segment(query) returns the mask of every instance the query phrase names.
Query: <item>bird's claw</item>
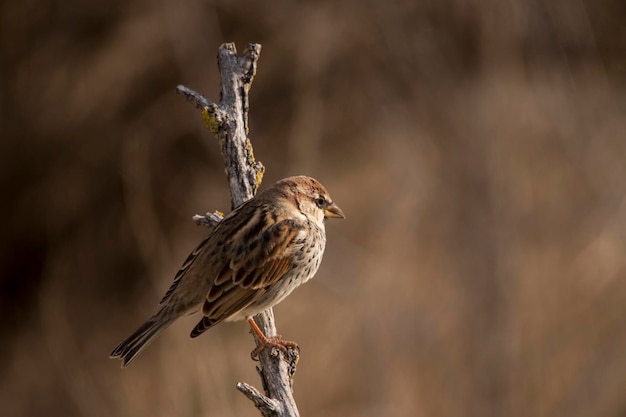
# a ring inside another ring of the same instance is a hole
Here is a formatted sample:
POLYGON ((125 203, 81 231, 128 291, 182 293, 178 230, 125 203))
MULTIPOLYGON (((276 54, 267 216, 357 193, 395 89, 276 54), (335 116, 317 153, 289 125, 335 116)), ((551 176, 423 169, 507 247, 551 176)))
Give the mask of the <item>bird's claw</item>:
POLYGON ((294 350, 299 358, 300 349, 296 342, 283 340, 281 335, 275 335, 277 336, 268 337, 263 340, 258 340, 257 346, 251 353, 251 358, 256 361, 259 360, 259 355, 261 351, 268 347, 275 348, 286 354, 288 350, 294 350))

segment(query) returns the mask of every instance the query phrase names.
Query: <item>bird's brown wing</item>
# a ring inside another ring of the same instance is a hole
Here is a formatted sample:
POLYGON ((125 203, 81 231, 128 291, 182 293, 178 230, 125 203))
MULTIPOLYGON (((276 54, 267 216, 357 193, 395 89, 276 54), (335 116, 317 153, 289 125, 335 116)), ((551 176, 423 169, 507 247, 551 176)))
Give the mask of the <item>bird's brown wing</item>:
POLYGON ((196 336, 206 329, 236 313, 263 296, 267 289, 277 282, 292 266, 297 249, 304 239, 305 224, 292 218, 272 224, 261 231, 255 236, 251 236, 247 239, 240 239, 238 245, 228 244, 223 246, 228 253, 222 254, 227 261, 214 281, 213 285, 208 293, 202 309, 204 317, 192 334, 196 336))
POLYGON ((257 289, 262 289, 272 285, 290 268, 299 247, 303 245, 306 235, 304 222, 293 219, 286 219, 273 224, 262 231, 259 235, 235 249, 228 269, 216 280, 216 284, 229 279, 235 284, 242 288, 257 289))

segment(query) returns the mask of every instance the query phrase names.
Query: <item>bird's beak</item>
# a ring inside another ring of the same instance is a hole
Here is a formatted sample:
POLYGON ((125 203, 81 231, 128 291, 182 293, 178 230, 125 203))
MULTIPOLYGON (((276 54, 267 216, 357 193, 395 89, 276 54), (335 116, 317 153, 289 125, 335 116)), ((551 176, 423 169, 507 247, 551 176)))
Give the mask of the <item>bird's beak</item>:
POLYGON ((324 209, 325 218, 345 218, 345 216, 342 210, 334 203, 333 203, 324 209))

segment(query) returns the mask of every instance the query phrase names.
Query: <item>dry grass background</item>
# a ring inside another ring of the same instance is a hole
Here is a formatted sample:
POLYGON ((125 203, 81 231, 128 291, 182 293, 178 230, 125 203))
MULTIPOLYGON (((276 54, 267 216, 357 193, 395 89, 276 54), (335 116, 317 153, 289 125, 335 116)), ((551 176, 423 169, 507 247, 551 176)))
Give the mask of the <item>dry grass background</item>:
POLYGON ((67 1, 6 0, 0 4, 0 177, 3 193, 1 256, 0 414, 4 416, 254 416, 259 414, 233 386, 243 380, 259 385, 248 354, 254 344, 244 323, 225 324, 192 341, 187 336, 195 319, 178 322, 125 371, 107 357, 112 347, 148 316, 185 257, 206 232, 191 222, 190 215, 230 207, 218 145, 202 125, 197 111, 173 91, 181 82, 216 100, 219 84, 215 61, 217 46, 226 41, 262 43, 263 50, 251 96, 251 133, 257 156, 267 167, 265 185, 290 174, 309 174, 323 181, 349 218, 329 223, 327 255, 317 277, 275 309, 281 334, 300 342, 303 352, 295 383, 296 397, 304 416, 626 416, 626 54, 625 3, 614 0, 412 1, 231 2, 67 1))

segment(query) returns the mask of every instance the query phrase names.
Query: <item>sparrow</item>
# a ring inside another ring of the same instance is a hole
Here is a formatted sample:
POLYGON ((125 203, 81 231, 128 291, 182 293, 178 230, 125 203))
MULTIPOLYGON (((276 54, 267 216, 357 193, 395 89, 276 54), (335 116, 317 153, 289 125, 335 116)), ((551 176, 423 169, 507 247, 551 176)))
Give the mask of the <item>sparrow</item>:
POLYGON ((279 303, 296 288, 314 276, 321 262, 326 243, 325 218, 345 218, 344 213, 333 201, 323 185, 313 178, 305 176, 295 176, 280 180, 228 214, 186 259, 158 306, 157 312, 112 351, 110 358, 120 358, 124 368, 174 321, 183 316, 199 312, 203 315, 191 332, 191 337, 195 338, 210 328, 224 321, 247 320, 258 340, 258 347, 252 353, 253 358, 263 347, 298 347, 295 343, 282 340, 280 336, 266 337, 253 320, 253 316, 279 303))

